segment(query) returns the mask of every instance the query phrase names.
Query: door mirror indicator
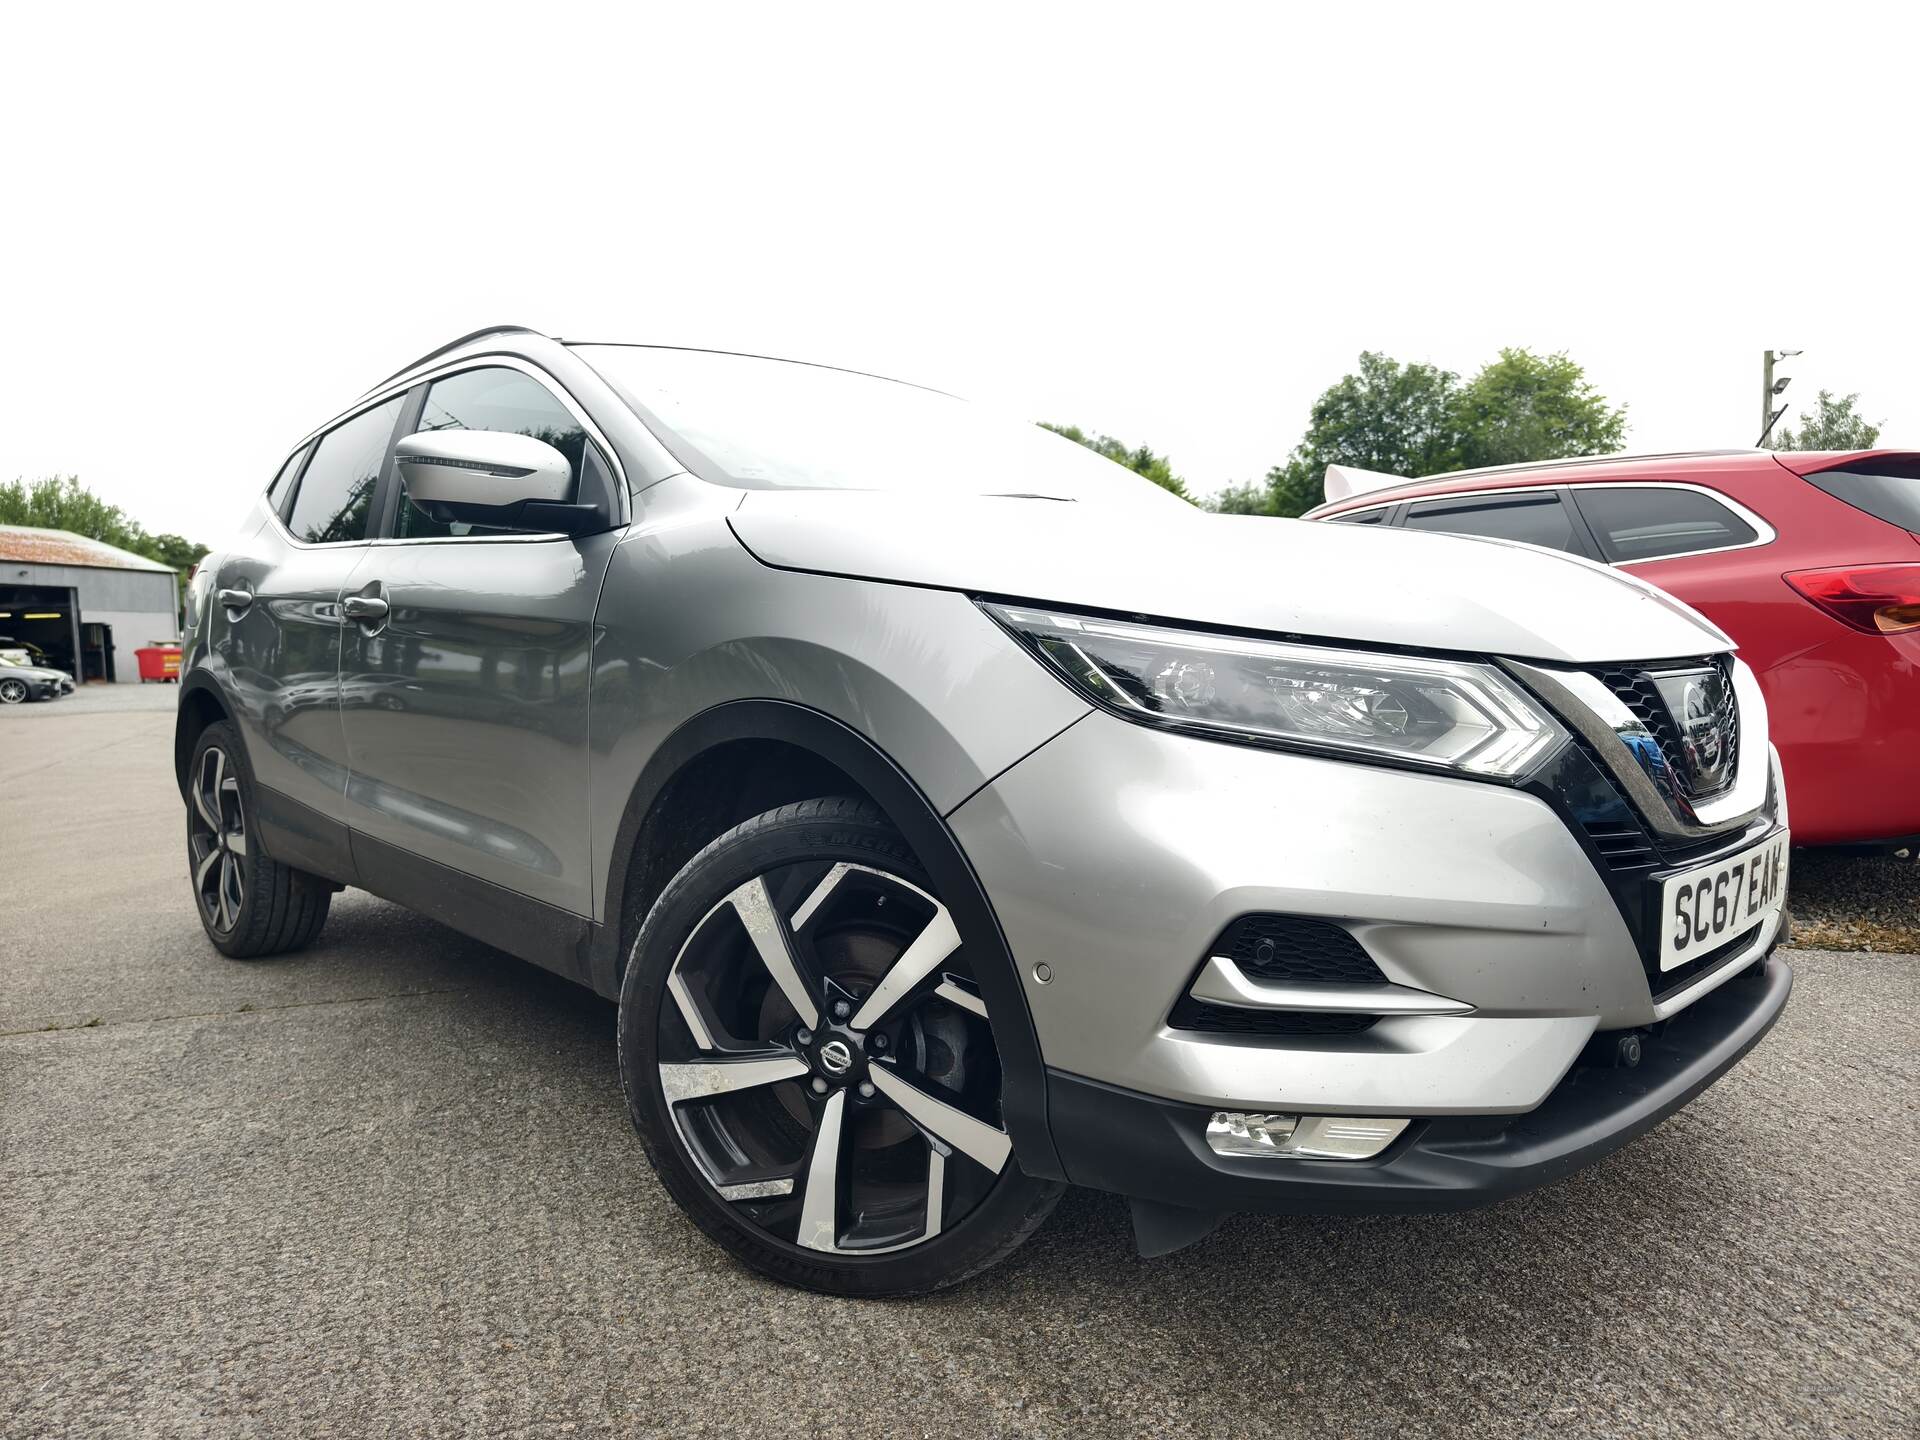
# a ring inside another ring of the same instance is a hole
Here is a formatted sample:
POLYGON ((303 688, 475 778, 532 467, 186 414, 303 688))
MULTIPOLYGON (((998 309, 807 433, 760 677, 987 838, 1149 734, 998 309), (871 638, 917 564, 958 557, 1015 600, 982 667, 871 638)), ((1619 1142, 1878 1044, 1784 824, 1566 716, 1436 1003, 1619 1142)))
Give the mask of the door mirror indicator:
POLYGON ((570 464, 558 449, 532 436, 498 431, 443 430, 418 433, 400 440, 395 455, 408 500, 438 520, 580 535, 605 525, 599 506, 569 503, 574 481, 570 464))

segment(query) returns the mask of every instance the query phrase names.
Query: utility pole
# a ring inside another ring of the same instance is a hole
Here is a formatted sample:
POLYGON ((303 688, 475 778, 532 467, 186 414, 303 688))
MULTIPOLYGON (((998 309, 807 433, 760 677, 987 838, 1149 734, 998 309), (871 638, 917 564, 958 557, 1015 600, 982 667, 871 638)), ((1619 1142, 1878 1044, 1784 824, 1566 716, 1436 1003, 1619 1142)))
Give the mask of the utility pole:
POLYGON ((1774 400, 1785 391, 1791 382, 1791 376, 1775 380, 1776 361, 1800 355, 1802 351, 1777 351, 1769 349, 1763 352, 1763 387, 1762 428, 1755 448, 1764 447, 1773 428, 1787 408, 1784 404, 1775 409, 1774 400))
POLYGON ((1771 348, 1763 351, 1763 375, 1762 428, 1757 446, 1764 446, 1775 420, 1773 405, 1773 389, 1776 354, 1771 348))

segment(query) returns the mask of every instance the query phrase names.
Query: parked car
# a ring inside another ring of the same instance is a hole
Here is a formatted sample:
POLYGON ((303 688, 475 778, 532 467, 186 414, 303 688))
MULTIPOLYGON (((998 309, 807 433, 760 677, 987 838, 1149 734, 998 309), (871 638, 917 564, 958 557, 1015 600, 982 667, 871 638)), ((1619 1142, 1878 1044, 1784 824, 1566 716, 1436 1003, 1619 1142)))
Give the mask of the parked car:
POLYGON ((851 1295, 909 1294, 954 1282, 1004 1257, 1041 1223, 1068 1181, 1129 1195, 1143 1254, 1191 1242, 1229 1211, 1413 1211, 1477 1205, 1565 1174, 1654 1125, 1722 1075, 1772 1025, 1791 987, 1780 936, 1789 818, 1758 687, 1719 629, 1636 579, 1521 545, 1207 515, 1071 442, 917 386, 817 366, 702 351, 560 341, 507 328, 473 334, 404 368, 298 444, 226 548, 193 581, 175 753, 194 898, 211 943, 237 959, 297 949, 320 933, 334 890, 359 885, 618 999, 618 1071, 646 1156, 693 1222, 743 1261, 785 1282, 851 1295), (1645 726, 1616 697, 1628 682, 1669 698, 1678 726, 1645 726))
MULTIPOLYGON (((1327 503, 1307 513, 1310 519, 1487 536, 1536 544, 1621 567, 1689 603, 1732 636, 1758 677, 1794 803, 1796 844, 1906 848, 1920 840, 1920 559, 1920 451, 1736 452, 1594 458, 1437 475, 1414 481, 1331 466, 1327 503)), ((1670 723, 1649 692, 1626 702, 1655 727, 1670 723)))
POLYGON ((53 700, 72 693, 74 688, 72 677, 65 672, 31 663, 23 650, 0 650, 0 705, 15 705, 37 700, 53 700))

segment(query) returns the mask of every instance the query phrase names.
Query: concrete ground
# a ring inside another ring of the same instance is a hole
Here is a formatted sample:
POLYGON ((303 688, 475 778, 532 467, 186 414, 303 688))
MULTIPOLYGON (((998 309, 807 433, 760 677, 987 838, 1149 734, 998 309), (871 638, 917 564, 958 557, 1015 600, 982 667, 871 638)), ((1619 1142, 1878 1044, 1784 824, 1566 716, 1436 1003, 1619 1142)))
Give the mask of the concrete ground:
POLYGON ((766 1283, 734 1265, 680 1216, 648 1172, 618 1095, 611 1005, 467 939, 358 893, 343 895, 318 946, 286 961, 230 963, 203 941, 185 886, 181 809, 169 773, 172 687, 0 712, 0 1436, 751 1434, 894 1435, 1915 1435, 1920 1212, 1920 958, 1800 951, 1796 996, 1775 1032, 1721 1084, 1659 1130, 1569 1181, 1483 1212, 1443 1218, 1234 1220, 1201 1246, 1155 1263, 1134 1259, 1120 1201, 1073 1191, 1033 1243, 975 1283, 921 1302, 882 1304, 826 1300, 766 1283))

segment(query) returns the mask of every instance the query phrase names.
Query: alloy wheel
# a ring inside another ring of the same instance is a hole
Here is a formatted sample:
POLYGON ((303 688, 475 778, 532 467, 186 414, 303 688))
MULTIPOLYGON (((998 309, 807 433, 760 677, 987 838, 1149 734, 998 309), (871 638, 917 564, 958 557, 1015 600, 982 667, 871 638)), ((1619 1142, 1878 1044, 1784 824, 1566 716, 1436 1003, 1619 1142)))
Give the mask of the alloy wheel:
POLYGON ((196 897, 213 928, 223 934, 234 929, 246 897, 246 858, 248 854, 248 839, 237 774, 224 750, 215 746, 203 750, 191 790, 192 805, 189 835, 190 861, 196 897))
POLYGON ((828 1255, 870 1255, 909 1249, 955 1226, 985 1198, 1009 1161, 1011 1145, 1000 1119, 1000 1068, 984 1003, 967 967, 952 915, 936 897, 895 873, 855 862, 800 861, 774 867, 736 887, 696 925, 671 966, 658 1023, 658 1082, 679 1140, 712 1190, 743 1219, 775 1241, 828 1255))
POLYGON ((0 704, 10 705, 23 703, 28 697, 28 688, 24 682, 16 678, 0 679, 0 704))

